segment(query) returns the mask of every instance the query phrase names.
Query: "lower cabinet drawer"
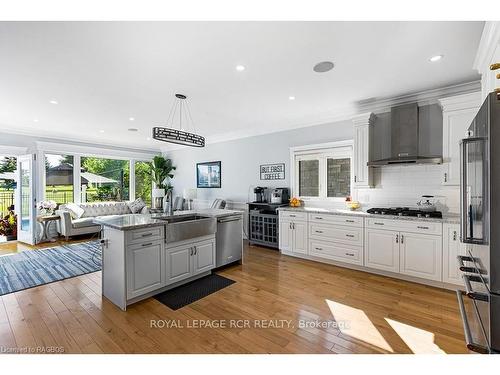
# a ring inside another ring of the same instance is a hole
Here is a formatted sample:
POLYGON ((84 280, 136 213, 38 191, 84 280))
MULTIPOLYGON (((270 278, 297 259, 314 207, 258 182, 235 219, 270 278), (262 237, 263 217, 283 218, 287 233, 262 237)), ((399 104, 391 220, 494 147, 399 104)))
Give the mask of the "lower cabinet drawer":
POLYGON ((128 231, 127 235, 128 237, 128 243, 133 244, 140 244, 145 242, 158 241, 163 240, 164 238, 163 226, 152 227, 143 229, 139 229, 128 231))
POLYGON ((346 226, 362 228, 363 226, 363 217, 359 217, 342 215, 327 214, 313 213, 309 213, 309 222, 314 222, 320 224, 336 224, 346 226))
POLYGON ((315 240, 311 239, 309 242, 309 255, 344 262, 356 264, 362 264, 363 254, 363 248, 361 247, 351 246, 339 243, 322 241, 315 240))
POLYGON ((353 228, 344 226, 312 223, 309 223, 309 235, 311 239, 321 240, 326 241, 338 242, 351 245, 359 246, 363 245, 363 228, 353 228))

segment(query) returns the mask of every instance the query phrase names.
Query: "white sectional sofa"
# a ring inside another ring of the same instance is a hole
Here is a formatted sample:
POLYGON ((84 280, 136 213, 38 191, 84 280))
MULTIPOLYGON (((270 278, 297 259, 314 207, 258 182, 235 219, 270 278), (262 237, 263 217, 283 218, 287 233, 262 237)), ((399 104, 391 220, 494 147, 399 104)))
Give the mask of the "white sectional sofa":
MULTIPOLYGON (((59 234, 66 237, 67 240, 72 236, 85 234, 96 233, 101 230, 101 226, 94 223, 92 218, 99 216, 133 214, 128 204, 131 202, 100 202, 98 203, 84 203, 77 205, 85 211, 80 218, 76 218, 70 211, 66 209, 66 205, 61 205, 56 212, 61 217, 58 223, 57 229, 59 234)), ((139 213, 144 214, 150 213, 148 207, 144 207, 139 213)))

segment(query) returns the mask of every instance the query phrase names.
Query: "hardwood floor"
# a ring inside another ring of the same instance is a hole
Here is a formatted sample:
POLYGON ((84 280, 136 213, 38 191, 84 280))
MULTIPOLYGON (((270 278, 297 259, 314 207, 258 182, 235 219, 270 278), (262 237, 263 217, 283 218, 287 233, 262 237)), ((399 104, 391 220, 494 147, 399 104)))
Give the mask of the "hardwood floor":
POLYGON ((0 297, 0 349, 42 352, 62 350, 67 353, 467 353, 456 298, 453 292, 361 272, 280 255, 276 250, 246 246, 244 264, 224 269, 218 273, 236 281, 233 285, 176 311, 151 298, 131 306, 125 313, 101 296, 101 274, 97 272, 6 295, 0 297), (193 327, 197 322, 227 324, 226 328, 193 327), (170 321, 170 327, 157 328, 161 323, 156 320, 170 321), (232 320, 250 327, 229 326, 232 320), (264 324, 284 325, 280 327, 264 328, 264 324))

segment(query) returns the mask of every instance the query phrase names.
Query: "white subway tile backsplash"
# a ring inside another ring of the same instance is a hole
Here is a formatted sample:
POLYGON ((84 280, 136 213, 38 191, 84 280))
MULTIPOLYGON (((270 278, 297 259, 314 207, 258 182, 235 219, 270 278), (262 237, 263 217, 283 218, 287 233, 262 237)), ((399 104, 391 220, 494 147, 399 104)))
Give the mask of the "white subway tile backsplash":
POLYGON ((382 206, 408 206, 413 207, 423 194, 435 195, 435 200, 439 210, 448 213, 459 213, 459 186, 446 186, 442 185, 442 175, 443 177, 442 165, 412 165, 410 166, 393 166, 374 169, 374 181, 375 187, 371 189, 357 189, 354 194, 354 198, 360 201, 365 207, 382 206))

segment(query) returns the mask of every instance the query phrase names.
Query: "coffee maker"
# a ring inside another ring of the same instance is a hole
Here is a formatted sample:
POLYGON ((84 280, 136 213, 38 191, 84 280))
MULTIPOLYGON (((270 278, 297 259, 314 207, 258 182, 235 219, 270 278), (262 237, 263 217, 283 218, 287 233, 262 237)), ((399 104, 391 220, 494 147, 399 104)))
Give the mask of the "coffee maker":
POLYGON ((255 199, 254 203, 265 203, 266 201, 265 193, 266 189, 265 187, 255 187, 254 189, 255 199))
POLYGON ((272 191, 271 196, 271 203, 274 204, 283 204, 288 202, 289 198, 289 192, 288 188, 277 188, 272 191))

